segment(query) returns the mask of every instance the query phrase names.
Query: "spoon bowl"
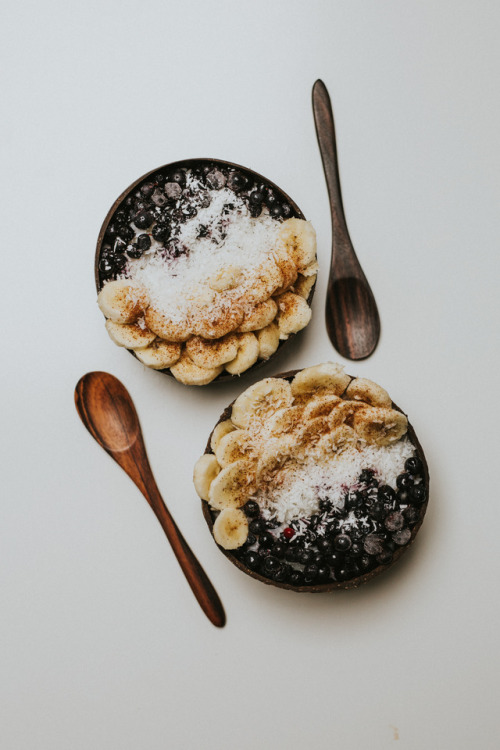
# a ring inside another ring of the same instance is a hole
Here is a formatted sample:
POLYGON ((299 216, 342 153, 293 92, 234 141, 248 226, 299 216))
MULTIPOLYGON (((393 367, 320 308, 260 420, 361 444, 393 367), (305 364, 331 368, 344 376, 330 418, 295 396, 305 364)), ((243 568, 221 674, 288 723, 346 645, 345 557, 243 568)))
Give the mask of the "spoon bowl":
POLYGON ((325 315, 328 334, 333 345, 340 354, 349 360, 357 360, 366 358, 372 354, 376 347, 380 336, 380 320, 375 300, 365 275, 358 260, 348 232, 343 206, 340 184, 333 114, 329 95, 325 85, 321 80, 317 80, 312 91, 313 110, 318 141, 328 189, 332 221, 332 254, 328 285, 325 315))
POLYGON ((75 402, 78 413, 88 431, 101 446, 123 469, 139 488, 153 510, 165 533, 193 592, 203 610, 212 623, 218 627, 225 626, 225 613, 221 602, 213 586, 176 525, 161 496, 152 473, 149 463, 137 413, 129 393, 118 379, 106 372, 92 372, 82 376, 75 389, 75 402))

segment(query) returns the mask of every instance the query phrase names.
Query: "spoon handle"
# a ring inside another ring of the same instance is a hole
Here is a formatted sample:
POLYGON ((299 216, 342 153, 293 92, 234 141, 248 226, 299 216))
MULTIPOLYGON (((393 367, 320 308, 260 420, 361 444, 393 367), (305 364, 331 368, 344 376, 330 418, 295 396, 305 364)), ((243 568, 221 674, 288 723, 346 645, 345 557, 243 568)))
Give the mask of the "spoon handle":
POLYGON ((139 488, 153 510, 169 541, 180 566, 199 604, 211 622, 218 627, 224 627, 226 620, 224 609, 221 601, 211 582, 183 536, 165 504, 156 483, 148 462, 142 436, 141 434, 127 453, 134 465, 126 468, 115 454, 111 454, 125 470, 139 488))
POLYGON ((322 159, 329 197, 331 211, 333 242, 335 253, 332 262, 343 265, 346 269, 351 265, 354 257, 353 271, 358 269, 355 254, 349 235, 343 207, 339 173, 334 121, 330 97, 323 81, 317 80, 313 86, 312 95, 313 112, 318 142, 322 159))

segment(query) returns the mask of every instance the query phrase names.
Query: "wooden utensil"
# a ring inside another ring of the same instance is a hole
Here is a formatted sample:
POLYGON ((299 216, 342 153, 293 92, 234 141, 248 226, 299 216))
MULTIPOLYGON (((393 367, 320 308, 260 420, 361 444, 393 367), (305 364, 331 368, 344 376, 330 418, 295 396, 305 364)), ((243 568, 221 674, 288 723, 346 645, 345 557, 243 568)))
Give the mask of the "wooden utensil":
POLYGON ((80 379, 75 389, 75 402, 77 410, 84 424, 90 433, 101 446, 124 470, 139 488, 156 515, 171 545, 179 563, 201 607, 212 623, 218 627, 224 627, 226 619, 223 606, 213 586, 176 525, 165 504, 158 489, 149 464, 137 413, 129 393, 119 380, 106 372, 89 372, 80 379))
POLYGON ((325 85, 321 80, 317 80, 313 86, 312 97, 313 109, 317 135, 329 194, 332 222, 332 254, 326 302, 326 324, 329 337, 333 345, 342 356, 352 360, 364 359, 371 355, 378 343, 380 332, 380 320, 374 297, 358 260, 348 232, 342 201, 333 115, 329 95, 325 85))

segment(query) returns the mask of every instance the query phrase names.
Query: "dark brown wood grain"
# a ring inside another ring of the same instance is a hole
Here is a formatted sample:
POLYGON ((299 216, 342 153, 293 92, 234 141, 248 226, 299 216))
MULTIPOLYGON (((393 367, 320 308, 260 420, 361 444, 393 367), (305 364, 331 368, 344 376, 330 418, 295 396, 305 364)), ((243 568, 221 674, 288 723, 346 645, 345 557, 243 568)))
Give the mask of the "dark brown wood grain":
POLYGON ((104 449, 123 469, 139 488, 153 510, 165 533, 193 592, 203 610, 212 623, 218 627, 224 627, 226 620, 223 606, 214 588, 200 564, 185 540, 168 510, 160 494, 150 467, 137 413, 129 393, 118 379, 106 372, 90 372, 80 379, 75 389, 75 402, 78 413, 89 432, 104 449))
POLYGON ((319 147, 321 153, 328 190, 332 222, 332 253, 325 312, 327 331, 333 345, 342 356, 352 360, 363 359, 371 355, 377 345, 380 334, 380 320, 374 297, 367 280, 358 260, 348 232, 342 201, 333 115, 328 91, 322 81, 318 80, 314 85, 312 94, 313 110, 319 147))
MULTIPOLYGON (((320 584, 296 586, 286 583, 276 582, 247 567, 232 551, 219 548, 232 564, 251 577, 268 585, 300 593, 317 593, 357 588, 392 567, 409 548, 413 543, 424 519, 428 504, 430 479, 428 466, 424 452, 412 425, 408 423, 408 436, 418 455, 423 464, 423 478, 426 491, 426 499, 422 506, 420 521, 411 529, 411 538, 407 544, 395 550, 392 560, 389 564, 380 565, 364 574, 346 581, 332 581, 320 584)), ((213 525, 218 512, 211 509, 208 502, 201 500, 203 516, 212 534, 213 534, 213 525)), ((217 424, 231 418, 233 401, 221 415, 217 424)), ((280 377, 291 381, 299 369, 275 375, 274 377, 280 377)), ((211 433, 206 446, 205 453, 213 453, 210 443, 212 435, 211 433)), ((404 413, 396 404, 392 403, 392 408, 404 413)))

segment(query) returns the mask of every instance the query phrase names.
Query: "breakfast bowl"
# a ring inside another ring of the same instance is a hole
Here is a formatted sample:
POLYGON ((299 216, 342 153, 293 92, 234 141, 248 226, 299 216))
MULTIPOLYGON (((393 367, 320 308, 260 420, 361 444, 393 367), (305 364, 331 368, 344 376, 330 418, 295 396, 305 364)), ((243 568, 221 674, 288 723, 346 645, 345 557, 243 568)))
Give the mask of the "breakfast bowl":
POLYGON ((264 583, 299 592, 317 592, 358 587, 394 565, 412 544, 425 516, 429 493, 429 474, 425 455, 414 430, 403 411, 393 403, 386 390, 369 379, 346 375, 341 365, 330 362, 264 379, 247 388, 222 414, 210 436, 205 452, 194 465, 194 487, 202 501, 202 512, 216 543, 228 559, 241 571, 264 583))
POLYGON ((95 279, 99 306, 106 319, 106 329, 114 343, 127 349, 143 364, 172 376, 185 385, 204 385, 246 373, 265 363, 309 323, 317 270, 315 231, 294 201, 280 188, 262 175, 236 164, 214 159, 190 159, 163 165, 138 179, 120 195, 109 211, 99 232, 95 260, 95 279))

